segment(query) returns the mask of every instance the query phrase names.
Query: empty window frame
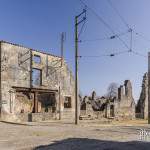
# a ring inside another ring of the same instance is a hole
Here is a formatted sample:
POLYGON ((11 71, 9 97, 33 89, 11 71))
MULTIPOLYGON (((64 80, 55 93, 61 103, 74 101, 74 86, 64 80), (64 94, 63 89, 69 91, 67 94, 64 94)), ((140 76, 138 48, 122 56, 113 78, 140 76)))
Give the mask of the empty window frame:
POLYGON ((71 104, 71 97, 67 97, 66 95, 64 102, 64 108, 71 108, 72 107, 71 104))
POLYGON ((42 70, 34 68, 32 70, 32 85, 35 86, 41 86, 42 84, 42 70))
POLYGON ((41 57, 38 55, 34 55, 33 58, 34 63, 40 64, 41 62, 41 57))

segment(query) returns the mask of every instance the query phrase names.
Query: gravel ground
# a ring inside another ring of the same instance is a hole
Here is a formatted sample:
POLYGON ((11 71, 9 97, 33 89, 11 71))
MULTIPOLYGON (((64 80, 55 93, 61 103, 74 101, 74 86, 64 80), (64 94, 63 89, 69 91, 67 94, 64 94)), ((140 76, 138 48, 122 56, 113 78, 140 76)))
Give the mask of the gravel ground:
POLYGON ((120 123, 102 124, 98 122, 83 122, 77 126, 71 123, 68 123, 55 121, 53 122, 31 123, 27 125, 21 125, 4 123, 0 122, 0 150, 150 150, 150 135, 147 134, 147 139, 140 140, 139 134, 142 128, 148 133, 150 132, 150 126, 145 124, 136 123, 132 124, 127 123, 121 124, 120 123))

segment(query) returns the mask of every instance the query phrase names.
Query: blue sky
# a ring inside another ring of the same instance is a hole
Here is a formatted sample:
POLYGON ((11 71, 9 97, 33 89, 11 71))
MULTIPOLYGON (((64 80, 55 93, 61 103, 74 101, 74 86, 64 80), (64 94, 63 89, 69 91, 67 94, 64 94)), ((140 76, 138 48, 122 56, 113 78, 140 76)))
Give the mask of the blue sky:
MULTIPOLYGON (((84 6, 77 0, 12 0, 0 0, 0 39, 23 45, 29 47, 42 50, 53 54, 60 55, 60 36, 61 32, 66 32, 65 51, 65 57, 70 67, 74 72, 74 16, 81 12, 84 6)), ((130 79, 133 84, 133 94, 136 100, 138 99, 141 88, 142 76, 147 70, 147 58, 142 57, 127 53, 128 54, 119 55, 115 57, 85 58, 81 58, 79 62, 79 69, 80 89, 83 94, 90 94, 92 90, 96 91, 98 96, 105 94, 108 86, 112 81, 122 85, 125 79, 130 79)), ((132 28, 136 30, 136 32, 142 33, 146 38, 150 39, 150 29, 149 12, 150 0, 111 0, 114 5, 132 28)), ((80 55, 96 55, 107 54, 119 51, 126 50, 126 47, 117 39, 112 40, 108 40, 92 42, 79 43, 79 49, 80 55)), ((106 0, 83 0, 92 8, 114 29, 115 33, 126 32, 127 28, 109 5, 106 0)), ((89 11, 87 11, 87 21, 82 34, 79 40, 87 40, 101 38, 110 36, 113 34, 89 11)), ((133 37, 133 49, 138 52, 147 55, 150 48, 150 42, 146 41, 134 34, 133 37)), ((121 37, 128 45, 130 41, 130 35, 129 34, 121 37)))

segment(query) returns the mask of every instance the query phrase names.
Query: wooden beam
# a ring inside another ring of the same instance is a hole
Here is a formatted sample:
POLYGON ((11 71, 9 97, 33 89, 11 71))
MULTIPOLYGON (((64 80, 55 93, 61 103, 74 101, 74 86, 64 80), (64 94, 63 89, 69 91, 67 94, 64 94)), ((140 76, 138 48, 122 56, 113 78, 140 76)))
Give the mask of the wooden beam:
POLYGON ((35 92, 34 95, 34 112, 37 113, 38 113, 38 92, 35 92))
POLYGON ((25 91, 29 92, 33 92, 46 93, 54 93, 59 91, 57 90, 46 89, 38 88, 33 88, 23 87, 19 87, 13 86, 11 87, 17 90, 15 91, 21 92, 25 91))

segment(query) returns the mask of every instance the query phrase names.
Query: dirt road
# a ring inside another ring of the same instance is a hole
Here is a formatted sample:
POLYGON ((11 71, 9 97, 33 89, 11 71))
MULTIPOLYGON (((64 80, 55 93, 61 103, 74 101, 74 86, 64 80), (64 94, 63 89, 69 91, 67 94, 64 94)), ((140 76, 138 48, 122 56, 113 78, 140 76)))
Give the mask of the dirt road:
POLYGON ((84 122, 77 126, 73 124, 69 123, 59 122, 51 122, 33 123, 26 125, 19 125, 3 123, 1 121, 0 126, 0 150, 33 150, 31 149, 38 150, 150 150, 150 133, 150 126, 143 124, 122 124, 104 124, 89 122, 86 123, 84 122), (146 136, 140 136, 140 131, 146 132, 146 136))

